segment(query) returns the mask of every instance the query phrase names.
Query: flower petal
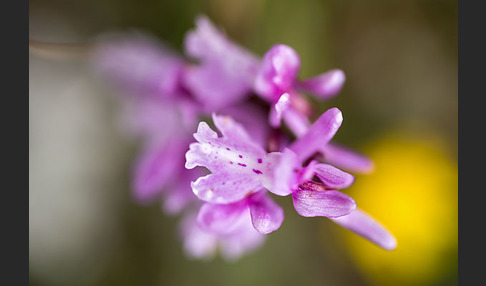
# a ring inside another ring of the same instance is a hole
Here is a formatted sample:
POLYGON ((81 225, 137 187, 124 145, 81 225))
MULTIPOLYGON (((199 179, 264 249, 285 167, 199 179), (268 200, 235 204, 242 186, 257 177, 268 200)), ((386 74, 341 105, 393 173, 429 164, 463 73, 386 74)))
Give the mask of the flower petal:
POLYGON ((154 95, 165 98, 173 96, 177 94, 179 87, 179 80, 184 64, 181 57, 167 47, 158 42, 156 38, 142 33, 138 32, 125 35, 116 34, 105 36, 95 48, 93 56, 93 63, 97 72, 108 79, 115 84, 140 95, 154 95))
POLYGON ((188 208, 190 204, 199 204, 200 201, 194 194, 191 187, 191 181, 195 180, 199 177, 207 174, 207 171, 201 168, 188 170, 189 169, 182 168, 177 175, 167 187, 164 196, 162 204, 163 209, 167 214, 171 215, 175 215, 188 208))
POLYGON ((293 108, 288 108, 283 115, 283 117, 284 121, 291 131, 298 137, 305 135, 311 125, 306 115, 299 112, 293 108))
POLYGON ((326 164, 316 164, 314 168, 316 176, 323 182, 325 186, 334 189, 343 189, 348 187, 353 184, 354 180, 355 180, 354 176, 348 173, 342 171, 330 165, 326 164))
POLYGON ((201 122, 198 129, 198 132, 194 134, 194 138, 200 142, 190 144, 190 148, 186 155, 186 168, 190 169, 199 166, 203 166, 209 169, 213 174, 199 179, 191 185, 195 194, 201 199, 213 203, 230 203, 241 199, 248 194, 259 190, 264 187, 270 186, 273 179, 273 168, 275 161, 272 156, 267 156, 266 152, 259 146, 252 142, 243 127, 235 122, 229 116, 217 116, 213 116, 215 123, 220 129, 223 134, 223 137, 218 138, 216 133, 210 129, 206 123, 201 122))
MULTIPOLYGON (((213 121, 217 129, 221 132, 222 136, 227 138, 229 140, 237 142, 242 141, 249 145, 253 145, 250 137, 243 126, 235 121, 229 116, 218 116, 213 113, 212 116, 213 121)), ((256 152, 261 152, 262 147, 254 146, 256 152)))
POLYGON ((394 236, 383 226, 370 216, 360 209, 357 209, 348 215, 343 216, 336 218, 331 219, 338 224, 363 237, 386 250, 392 250, 396 248, 397 242, 394 236))
POLYGON ((333 137, 341 125, 343 119, 341 111, 335 107, 328 110, 319 117, 307 131, 307 132, 295 141, 290 147, 297 155, 300 161, 302 162, 328 143, 333 137))
POLYGON ((120 124, 121 130, 130 136, 139 138, 148 144, 155 144, 169 140, 176 134, 186 132, 185 128, 180 122, 179 106, 173 102, 152 98, 143 97, 131 98, 121 102, 123 103, 123 109, 121 113, 120 124))
POLYGON ((341 89, 345 81, 345 75, 343 71, 336 69, 337 70, 332 70, 309 79, 307 79, 299 83, 299 88, 303 89, 316 95, 322 99, 329 99, 336 95, 341 89))
POLYGON ((308 217, 322 216, 327 217, 338 217, 346 215, 356 209, 356 203, 352 198, 338 191, 314 191, 298 189, 293 194, 293 203, 296 210, 301 216, 308 217))
POLYGON ((217 235, 203 231, 197 224, 196 214, 191 212, 183 218, 180 227, 180 234, 182 238, 184 247, 184 251, 186 255, 190 258, 197 259, 209 259, 213 258, 216 254, 218 243, 218 239, 217 235))
POLYGON ((273 105, 270 111, 269 118, 269 122, 272 127, 276 128, 280 127, 280 125, 283 114, 286 110, 290 108, 290 96, 288 93, 284 93, 279 99, 276 104, 273 105))
POLYGON ((292 89, 297 77, 298 72, 300 68, 300 59, 296 51, 287 45, 278 44, 271 47, 270 50, 265 53, 259 70, 255 80, 255 92, 272 103, 276 102, 282 94, 292 89))
POLYGON ((256 103, 250 102, 245 102, 244 104, 234 105, 222 109, 220 113, 229 116, 242 125, 252 142, 259 146, 265 146, 270 130, 270 126, 261 123, 266 122, 267 118, 267 110, 260 105, 256 103))
POLYGON ((247 254, 261 246, 265 240, 265 236, 257 231, 255 229, 252 225, 250 217, 248 207, 242 216, 242 219, 237 227, 232 232, 225 235, 220 236, 220 249, 223 259, 230 261, 234 261, 242 256, 242 255, 247 254))
POLYGON ((249 206, 253 227, 259 232, 263 234, 267 234, 276 230, 280 227, 284 219, 284 213, 282 208, 277 204, 264 192, 259 192, 252 195, 248 198, 249 202, 248 206, 249 206))
POLYGON ((324 154, 324 161, 338 167, 352 172, 365 174, 370 173, 374 170, 374 164, 372 160, 364 155, 345 147, 332 142, 326 145, 321 147, 320 151, 324 154))
POLYGON ((180 170, 177 166, 177 162, 182 162, 185 149, 184 145, 188 144, 186 140, 176 138, 168 142, 152 146, 147 149, 137 161, 134 170, 134 178, 133 185, 134 195, 137 200, 141 202, 146 202, 151 200, 157 196, 162 190, 177 174, 180 170))
POLYGON ((241 101, 252 90, 254 78, 255 77, 259 66, 259 62, 258 58, 246 50, 231 41, 204 16, 199 16, 196 20, 196 29, 187 33, 184 43, 187 55, 198 60, 199 64, 186 69, 183 79, 186 88, 203 104, 209 109, 213 111, 228 105, 241 101))
POLYGON ((219 172, 198 178, 195 182, 191 182, 191 186, 194 193, 201 200, 212 203, 223 204, 233 203, 242 199, 246 196, 263 188, 262 184, 252 176, 248 175, 244 176, 242 174, 229 172, 219 172))
POLYGON ((285 149, 282 153, 276 152, 268 154, 274 157, 274 160, 277 162, 273 171, 273 181, 269 191, 277 195, 282 196, 286 196, 292 193, 298 186, 299 171, 301 170, 301 164, 298 160, 296 154, 289 149, 285 149))
POLYGON ((200 209, 197 217, 197 221, 200 228, 205 231, 217 234, 223 234, 228 233, 234 230, 234 228, 238 226, 238 222, 242 219, 242 214, 248 214, 244 212, 247 208, 247 202, 244 200, 235 203, 229 204, 216 204, 206 203, 202 205, 200 209))

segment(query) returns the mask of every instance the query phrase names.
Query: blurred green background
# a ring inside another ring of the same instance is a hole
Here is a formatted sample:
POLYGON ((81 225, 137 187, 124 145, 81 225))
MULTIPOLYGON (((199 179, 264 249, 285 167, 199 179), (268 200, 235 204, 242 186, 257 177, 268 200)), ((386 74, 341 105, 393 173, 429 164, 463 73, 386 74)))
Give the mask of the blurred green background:
POLYGON ((218 258, 212 261, 193 261, 185 258, 177 232, 178 218, 164 215, 159 204, 140 206, 131 201, 129 183, 131 165, 139 146, 126 140, 117 125, 119 106, 107 87, 94 77, 84 61, 55 61, 29 54, 29 254, 30 285, 386 285, 457 285, 457 134, 458 128, 457 59, 458 44, 457 1, 438 0, 404 1, 350 1, 204 0, 163 1, 159 0, 29 0, 29 36, 34 39, 55 42, 83 42, 105 32, 135 29, 148 31, 181 52, 184 33, 194 27, 195 15, 205 14, 239 44, 261 56, 275 42, 290 45, 300 54, 302 66, 299 77, 309 77, 333 68, 341 68, 348 77, 341 94, 328 102, 315 102, 321 112, 335 105, 343 111, 344 122, 334 140, 365 153, 375 161, 376 169, 373 174, 357 176, 355 184, 345 192, 352 195, 360 207, 385 224, 398 238, 397 250, 389 252, 380 249, 323 218, 303 218, 296 214, 289 197, 275 199, 284 206, 286 219, 278 231, 269 235, 263 247, 231 264, 218 258))

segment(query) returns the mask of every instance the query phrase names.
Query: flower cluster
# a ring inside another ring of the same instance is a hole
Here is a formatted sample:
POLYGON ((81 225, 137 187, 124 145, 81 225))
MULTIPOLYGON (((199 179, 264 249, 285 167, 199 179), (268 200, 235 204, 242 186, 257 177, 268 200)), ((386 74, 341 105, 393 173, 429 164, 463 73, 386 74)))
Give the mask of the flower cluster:
POLYGON ((204 16, 196 18, 196 28, 187 33, 184 42, 184 55, 180 55, 147 35, 139 33, 106 36, 100 40, 93 53, 93 62, 100 75, 115 85, 123 96, 124 107, 123 125, 142 142, 142 151, 135 163, 133 175, 133 196, 139 203, 148 203, 160 199, 166 212, 170 214, 183 214, 180 232, 187 255, 197 258, 212 257, 218 250, 225 259, 235 259, 261 245, 266 235, 280 228, 284 220, 284 211, 271 197, 292 195, 295 211, 303 217, 324 216, 387 250, 397 246, 394 237, 381 225, 357 207, 354 200, 341 191, 353 184, 355 177, 347 172, 368 173, 374 168, 369 158, 331 141, 343 122, 342 112, 333 106, 312 122, 313 109, 305 94, 314 96, 321 101, 339 94, 346 77, 341 70, 332 70, 308 79, 299 80, 300 59, 296 51, 287 45, 279 44, 272 46, 261 58, 233 42, 204 16), (208 119, 220 133, 215 132, 203 119, 208 119), (291 134, 280 128, 284 122, 291 134))

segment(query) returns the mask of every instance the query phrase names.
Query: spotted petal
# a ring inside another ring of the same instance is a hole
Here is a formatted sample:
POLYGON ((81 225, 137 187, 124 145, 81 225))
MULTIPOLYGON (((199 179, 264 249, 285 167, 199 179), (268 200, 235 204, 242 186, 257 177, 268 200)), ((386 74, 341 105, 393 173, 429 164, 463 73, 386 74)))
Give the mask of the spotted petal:
POLYGON ((194 192, 199 198, 208 202, 219 203, 230 203, 241 199, 248 194, 254 192, 271 185, 273 175, 272 170, 275 163, 274 157, 270 156, 259 146, 253 143, 243 127, 227 116, 218 116, 213 116, 215 123, 223 134, 222 138, 218 137, 217 133, 210 129, 206 123, 201 122, 197 132, 193 137, 199 142, 190 144, 190 149, 186 154, 186 168, 192 169, 197 166, 204 166, 213 173, 205 177, 200 178, 191 184, 194 192))

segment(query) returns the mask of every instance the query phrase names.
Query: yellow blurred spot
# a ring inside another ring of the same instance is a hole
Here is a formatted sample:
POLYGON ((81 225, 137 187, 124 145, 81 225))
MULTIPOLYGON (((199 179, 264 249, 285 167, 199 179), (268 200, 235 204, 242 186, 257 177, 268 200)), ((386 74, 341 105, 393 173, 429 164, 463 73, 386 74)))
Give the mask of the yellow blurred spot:
POLYGON ((393 251, 385 251, 344 229, 338 231, 343 235, 346 246, 357 265, 369 279, 378 285, 431 285, 447 275, 452 271, 457 271, 457 234, 458 172, 456 162, 448 157, 440 141, 436 139, 424 138, 401 132, 396 132, 379 139, 369 146, 364 153, 372 158, 376 166, 375 172, 369 175, 357 176, 354 185, 346 192, 356 200, 358 207, 367 212, 388 228, 397 238, 397 248, 393 251))

